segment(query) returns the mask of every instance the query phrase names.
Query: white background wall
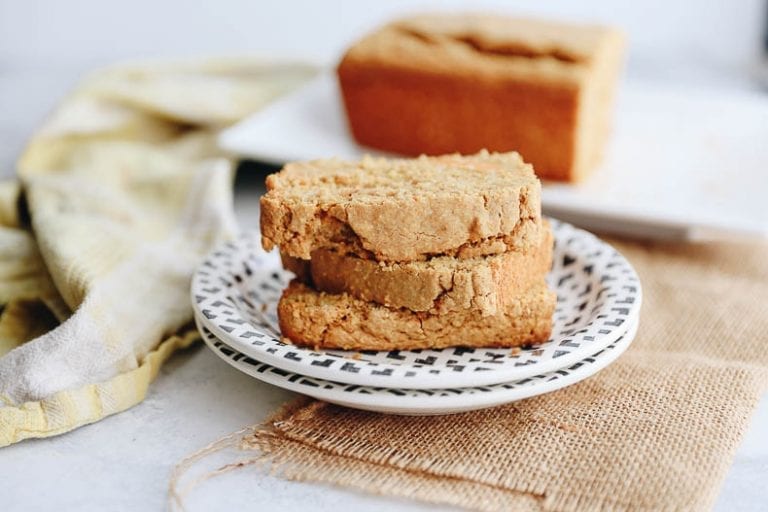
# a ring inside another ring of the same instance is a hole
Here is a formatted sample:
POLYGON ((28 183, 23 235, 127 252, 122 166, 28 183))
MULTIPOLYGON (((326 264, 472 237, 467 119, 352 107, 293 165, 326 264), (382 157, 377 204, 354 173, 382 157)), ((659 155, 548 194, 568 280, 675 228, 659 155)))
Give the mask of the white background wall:
POLYGON ((489 1, 391 1, 292 0, 270 1, 227 0, 213 1, 163 0, 0 0, 0 72, 19 68, 83 70, 118 60, 146 57, 193 56, 204 54, 261 53, 269 55, 303 55, 328 62, 333 61, 351 40, 374 25, 403 12, 436 9, 466 9, 546 15, 569 19, 613 23, 623 27, 630 35, 632 49, 629 74, 645 78, 693 82, 730 80, 747 74, 758 58, 761 32, 766 18, 766 2, 762 0, 679 0, 611 1, 607 0, 489 1))

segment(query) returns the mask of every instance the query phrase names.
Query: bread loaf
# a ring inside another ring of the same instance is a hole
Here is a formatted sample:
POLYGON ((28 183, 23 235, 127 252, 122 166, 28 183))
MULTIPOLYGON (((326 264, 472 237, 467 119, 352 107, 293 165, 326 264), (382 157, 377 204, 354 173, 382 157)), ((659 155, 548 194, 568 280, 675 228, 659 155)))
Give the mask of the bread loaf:
POLYGON ((576 181, 587 175, 601 160, 610 126, 613 99, 623 54, 623 36, 617 31, 606 27, 570 24, 499 16, 446 14, 415 16, 393 22, 365 37, 350 48, 338 65, 338 75, 351 133, 363 145, 406 155, 458 153, 469 154, 484 148, 493 151, 517 151, 533 164, 540 178, 555 180, 576 181))

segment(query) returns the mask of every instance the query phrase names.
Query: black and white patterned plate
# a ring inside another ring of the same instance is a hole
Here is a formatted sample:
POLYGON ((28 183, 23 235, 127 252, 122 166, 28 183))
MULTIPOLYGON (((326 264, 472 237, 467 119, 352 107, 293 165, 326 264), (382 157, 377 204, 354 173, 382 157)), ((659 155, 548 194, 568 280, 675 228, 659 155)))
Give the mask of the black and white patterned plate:
POLYGON ((267 383, 329 402, 353 408, 393 414, 423 415, 451 414, 491 407, 528 398, 560 389, 586 379, 607 366, 622 354, 634 339, 638 322, 634 320, 624 327, 628 329, 613 343, 582 360, 557 370, 514 381, 484 386, 429 389, 410 389, 364 386, 334 382, 306 376, 275 367, 247 356, 224 343, 207 329, 198 323, 204 341, 213 352, 236 369, 267 383))
POLYGON ((616 341, 626 330, 627 323, 638 316, 641 300, 641 286, 634 269, 616 250, 589 233, 551 218, 555 239, 553 266, 546 280, 558 295, 551 339, 541 345, 520 350, 460 347, 436 350, 384 351, 364 351, 316 350, 281 342, 276 313, 277 301, 293 275, 282 269, 277 254, 263 252, 258 232, 250 232, 214 251, 199 268, 193 278, 191 294, 196 317, 219 338, 235 349, 257 360, 298 374, 352 384, 413 389, 425 389, 452 386, 479 386, 522 379, 572 365, 616 341))

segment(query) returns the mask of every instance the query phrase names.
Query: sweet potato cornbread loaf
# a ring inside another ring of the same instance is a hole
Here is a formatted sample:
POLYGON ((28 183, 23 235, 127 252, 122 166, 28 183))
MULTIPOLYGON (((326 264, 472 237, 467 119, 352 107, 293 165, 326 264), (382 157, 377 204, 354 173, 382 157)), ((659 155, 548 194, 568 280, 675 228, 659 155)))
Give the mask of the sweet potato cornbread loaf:
POLYGON ((299 279, 313 284, 317 290, 330 293, 347 293, 356 298, 395 308, 406 308, 412 311, 442 314, 470 309, 484 316, 497 314, 512 297, 525 294, 528 290, 542 284, 551 265, 553 241, 551 230, 545 224, 545 233, 539 246, 529 251, 510 251, 495 255, 466 259, 441 256, 425 261, 386 264, 329 249, 319 249, 313 252, 310 262, 283 256, 284 267, 295 273, 299 279))
POLYGON ((327 349, 374 350, 397 350, 421 348, 441 348, 453 346, 492 347, 511 347, 541 343, 547 340, 551 332, 552 317, 556 301, 555 294, 549 290, 543 282, 522 294, 509 298, 495 315, 482 316, 471 310, 464 310, 445 315, 411 311, 404 308, 396 309, 361 300, 346 294, 330 294, 319 292, 304 284, 294 280, 284 292, 278 304, 278 314, 281 332, 295 344, 327 349))
POLYGON ((532 164, 542 179, 575 181, 583 177, 600 162, 609 128, 616 80, 621 66, 624 45, 622 34, 610 28, 484 15, 446 15, 418 15, 394 22, 367 36, 350 48, 338 66, 338 75, 352 135, 363 145, 408 155, 458 153, 468 154, 486 148, 492 151, 518 151, 532 164))
POLYGON ((316 249, 331 249, 385 262, 403 262, 424 260, 437 255, 469 258, 515 250, 529 250, 538 246, 542 235, 541 229, 540 184, 531 167, 516 153, 497 154, 484 151, 472 156, 421 157, 416 159, 387 159, 366 157, 361 161, 322 160, 288 164, 278 173, 267 177, 267 193, 261 198, 261 222, 262 244, 268 251, 277 245, 285 255, 307 260, 316 249))

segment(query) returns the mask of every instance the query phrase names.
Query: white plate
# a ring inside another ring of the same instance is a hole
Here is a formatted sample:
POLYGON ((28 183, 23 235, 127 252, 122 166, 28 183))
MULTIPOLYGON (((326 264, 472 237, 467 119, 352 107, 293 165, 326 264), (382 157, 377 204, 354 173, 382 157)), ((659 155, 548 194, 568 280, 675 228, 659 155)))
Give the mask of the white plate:
POLYGON ((591 234, 567 224, 551 219, 555 242, 552 269, 547 277, 550 287, 557 291, 558 301, 550 340, 535 347, 512 350, 508 348, 449 348, 440 350, 372 351, 353 352, 336 350, 315 350, 283 343, 280 338, 275 306, 293 274, 282 270, 276 253, 268 254, 261 249, 258 233, 249 233, 213 252, 194 274, 191 291, 196 317, 218 337, 235 349, 265 363, 299 374, 353 384, 415 389, 476 386, 521 379, 573 364, 612 343, 626 331, 626 325, 638 316, 641 300, 640 284, 634 269, 617 251, 591 234))
POLYGON ((586 379, 616 360, 628 347, 636 335, 637 321, 625 326, 629 329, 616 341, 598 352, 565 368, 515 381, 476 387, 432 389, 403 389, 374 387, 346 384, 319 379, 283 370, 249 357, 224 343, 208 330, 198 324, 204 341, 215 354, 237 369, 267 383, 329 402, 353 408, 392 414, 423 415, 451 414, 491 407, 532 397, 557 390, 586 379))
MULTIPOLYGON (((663 237, 716 238, 738 235, 768 236, 768 209, 763 206, 768 194, 768 181, 765 170, 768 165, 767 123, 768 119, 768 98, 764 94, 734 93, 729 94, 654 87, 635 83, 626 85, 620 93, 615 120, 615 130, 604 165, 581 185, 545 184, 542 202, 547 213, 592 229, 612 230, 637 235, 663 237)), ((349 136, 335 78, 326 72, 303 89, 283 98, 221 134, 219 142, 224 149, 242 156, 275 163, 333 156, 352 158, 376 151, 358 146, 349 136)))

